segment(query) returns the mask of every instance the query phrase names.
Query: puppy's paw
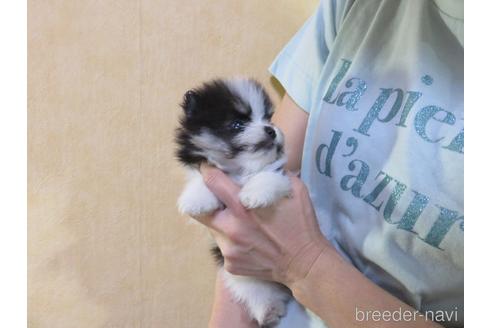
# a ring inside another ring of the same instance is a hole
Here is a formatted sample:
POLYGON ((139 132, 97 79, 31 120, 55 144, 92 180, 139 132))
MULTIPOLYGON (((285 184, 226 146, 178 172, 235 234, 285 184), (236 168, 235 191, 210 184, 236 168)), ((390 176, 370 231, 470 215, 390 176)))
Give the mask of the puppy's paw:
POLYGON ((265 315, 261 320, 260 318, 259 323, 260 327, 264 328, 268 328, 275 327, 279 322, 281 318, 285 315, 286 311, 286 304, 285 302, 281 300, 277 300, 277 301, 271 304, 270 305, 267 310, 266 309, 265 315))
POLYGON ((291 190, 289 178, 277 172, 260 172, 260 173, 251 178, 242 188, 239 194, 239 198, 243 206, 250 209, 255 208, 267 207, 271 205, 281 198, 289 195, 291 190))
POLYGON ((220 202, 216 199, 211 199, 207 200, 199 199, 194 198, 191 201, 187 199, 182 201, 180 200, 178 203, 178 208, 181 214, 186 215, 193 217, 197 217, 212 213, 213 212, 218 209, 222 206, 220 202))
POLYGON ((178 208, 181 213, 193 217, 198 217, 207 214, 211 213, 216 210, 222 207, 221 203, 215 196, 201 181, 200 179, 189 184, 185 189, 181 195, 178 200, 178 208))
POLYGON ((275 200, 272 194, 265 190, 266 189, 255 188, 250 185, 246 185, 239 193, 239 199, 243 206, 249 209, 267 207, 272 204, 273 204, 275 200))

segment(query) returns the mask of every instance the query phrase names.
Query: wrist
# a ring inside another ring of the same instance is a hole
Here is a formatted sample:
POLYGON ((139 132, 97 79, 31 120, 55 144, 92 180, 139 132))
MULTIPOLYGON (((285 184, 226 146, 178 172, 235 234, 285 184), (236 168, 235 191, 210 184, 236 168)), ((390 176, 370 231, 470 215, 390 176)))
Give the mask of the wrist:
POLYGON ((282 283, 291 289, 291 290, 308 276, 312 269, 316 264, 319 259, 324 252, 332 247, 329 241, 322 237, 315 239, 302 247, 293 257, 287 267, 284 280, 282 283))
POLYGON ((318 255, 312 262, 302 276, 298 276, 297 279, 293 280, 287 285, 291 291, 296 300, 305 306, 310 308, 310 300, 312 293, 320 287, 320 283, 326 279, 331 274, 329 269, 333 266, 337 266, 341 263, 345 263, 345 262, 328 240, 326 240, 322 243, 318 244, 317 249, 318 255))

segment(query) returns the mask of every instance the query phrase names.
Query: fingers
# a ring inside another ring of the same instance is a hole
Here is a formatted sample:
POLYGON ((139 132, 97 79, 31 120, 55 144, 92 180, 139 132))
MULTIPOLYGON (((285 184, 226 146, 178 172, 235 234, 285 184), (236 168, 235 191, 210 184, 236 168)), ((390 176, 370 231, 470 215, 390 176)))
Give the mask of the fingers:
POLYGON ((226 207, 230 209, 235 215, 240 216, 246 215, 246 211, 240 202, 238 195, 241 188, 236 183, 220 170, 211 166, 206 164, 201 164, 200 170, 204 181, 206 185, 226 207))
POLYGON ((236 240, 236 236, 240 233, 240 229, 241 230, 247 229, 249 220, 242 220, 235 216, 230 209, 226 208, 226 209, 217 211, 212 214, 205 216, 195 218, 195 219, 209 228, 214 236, 221 235, 227 236, 228 238, 236 240))
POLYGON ((305 185, 302 180, 298 177, 293 175, 289 175, 291 182, 292 191, 294 196, 299 195, 303 195, 301 194, 307 193, 307 189, 305 185))
POLYGON ((286 171, 286 175, 290 178, 291 182, 292 192, 292 196, 298 195, 307 194, 307 189, 300 177, 300 173, 299 171, 295 172, 290 171, 286 171))
POLYGON ((300 177, 300 171, 294 171, 286 170, 286 175, 290 177, 300 177))
POLYGON ((221 234, 227 235, 229 232, 231 224, 236 224, 236 219, 231 213, 228 209, 216 212, 213 216, 209 217, 206 221, 201 222, 206 225, 213 230, 221 234))

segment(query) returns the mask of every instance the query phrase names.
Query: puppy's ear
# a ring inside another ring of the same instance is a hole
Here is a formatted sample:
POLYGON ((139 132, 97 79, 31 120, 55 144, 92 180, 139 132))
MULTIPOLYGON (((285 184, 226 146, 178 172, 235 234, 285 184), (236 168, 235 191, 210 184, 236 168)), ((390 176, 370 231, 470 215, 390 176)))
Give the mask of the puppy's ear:
POLYGON ((197 98, 196 100, 197 95, 195 91, 194 90, 190 90, 185 93, 182 105, 182 107, 184 111, 186 116, 188 117, 192 116, 193 112, 196 110, 197 98))

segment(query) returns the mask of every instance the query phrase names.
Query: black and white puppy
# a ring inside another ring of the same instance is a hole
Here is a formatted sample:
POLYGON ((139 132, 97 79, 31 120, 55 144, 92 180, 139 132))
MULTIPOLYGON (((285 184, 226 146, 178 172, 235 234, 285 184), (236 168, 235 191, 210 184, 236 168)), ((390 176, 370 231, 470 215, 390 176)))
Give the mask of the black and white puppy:
MULTIPOLYGON (((248 209, 270 206, 279 199, 288 195, 291 189, 289 178, 282 171, 287 158, 284 152, 284 138, 280 130, 273 125, 270 120, 273 113, 272 103, 263 87, 256 81, 249 79, 230 79, 228 80, 214 80, 186 93, 181 107, 185 110, 176 135, 178 160, 189 169, 188 182, 178 201, 178 206, 181 213, 194 217, 210 213, 223 206, 210 190, 206 187, 198 170, 200 163, 210 163, 225 172, 242 187, 239 196, 240 202, 248 209)), ((243 276, 232 275, 224 270, 226 284, 236 301, 244 304, 252 317, 262 326, 274 326, 284 314, 286 303, 290 297, 288 290, 281 285, 275 283, 243 276)), ((217 246, 213 251, 223 266, 223 258, 217 246)))

